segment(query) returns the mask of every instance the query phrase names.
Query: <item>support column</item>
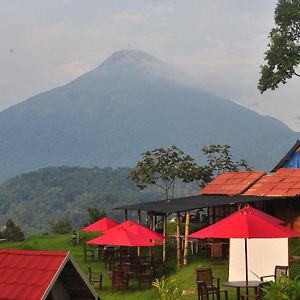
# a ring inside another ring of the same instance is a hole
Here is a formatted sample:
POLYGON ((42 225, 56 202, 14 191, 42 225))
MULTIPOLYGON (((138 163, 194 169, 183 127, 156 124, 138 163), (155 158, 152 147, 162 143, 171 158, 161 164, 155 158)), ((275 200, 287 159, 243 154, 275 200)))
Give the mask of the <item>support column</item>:
POLYGON ((128 219, 128 212, 126 208, 124 211, 124 220, 127 221, 128 219))
MULTIPOLYGON (((142 211, 138 210, 137 215, 137 223, 140 224, 141 224, 141 212, 142 211)), ((141 254, 141 247, 137 247, 137 255, 140 256, 141 254)))
POLYGON ((162 256, 163 254, 163 259, 164 271, 165 271, 167 256, 166 250, 167 240, 167 214, 164 214, 163 217, 163 234, 164 238, 163 243, 163 251, 162 256))
POLYGON ((186 211, 186 215, 185 230, 185 236, 184 247, 184 251, 183 264, 185 268, 188 264, 188 239, 190 223, 190 211, 186 211))
POLYGON ((180 232, 180 214, 179 211, 176 215, 176 245, 177 261, 177 270, 181 269, 180 268, 181 262, 180 263, 181 257, 181 249, 180 232))

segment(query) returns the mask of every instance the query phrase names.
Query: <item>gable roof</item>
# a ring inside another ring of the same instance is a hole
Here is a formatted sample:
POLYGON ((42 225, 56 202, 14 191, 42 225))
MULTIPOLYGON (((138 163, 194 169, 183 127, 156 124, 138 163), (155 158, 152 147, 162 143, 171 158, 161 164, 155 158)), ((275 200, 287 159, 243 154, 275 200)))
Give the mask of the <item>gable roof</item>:
POLYGON ((248 190, 243 193, 243 195, 248 195, 276 197, 294 197, 300 194, 300 169, 292 168, 281 168, 276 172, 272 174, 266 175, 262 177, 251 186, 248 190))
POLYGON ((214 180, 201 190, 202 195, 208 194, 223 195, 235 195, 242 194, 246 189, 260 178, 266 173, 257 171, 256 172, 252 171, 253 172, 229 172, 223 173, 214 179, 214 180))
POLYGON ((297 140, 295 144, 293 146, 288 152, 277 164, 271 171, 271 172, 275 172, 279 169, 284 167, 287 162, 292 158, 293 154, 297 151, 300 146, 300 140, 297 140))
MULTIPOLYGON (((37 251, 6 249, 0 249, 0 299, 10 300, 38 300, 45 299, 49 293, 55 282, 63 270, 66 264, 72 264, 77 269, 68 252, 37 251)), ((87 288, 89 291, 87 299, 96 299, 97 296, 94 290, 87 283, 87 288)), ((84 282, 85 278, 81 278, 84 282)))

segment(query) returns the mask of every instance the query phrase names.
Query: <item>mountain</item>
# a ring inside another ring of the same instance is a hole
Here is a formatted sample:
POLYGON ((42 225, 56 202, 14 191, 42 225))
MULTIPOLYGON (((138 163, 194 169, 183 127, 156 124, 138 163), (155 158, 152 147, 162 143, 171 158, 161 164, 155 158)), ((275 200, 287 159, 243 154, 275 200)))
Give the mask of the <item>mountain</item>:
POLYGON ((234 158, 247 160, 250 164, 260 169, 270 169, 297 139, 298 135, 281 122, 273 118, 260 115, 227 99, 224 99, 202 90, 189 83, 187 76, 173 67, 144 52, 136 50, 128 50, 115 53, 95 69, 65 85, 32 97, 25 101, 0 112, 0 182, 12 176, 47 166, 80 166, 91 167, 95 166, 106 167, 133 166, 143 152, 157 147, 175 145, 195 158, 200 160, 200 148, 206 144, 231 144, 234 158))

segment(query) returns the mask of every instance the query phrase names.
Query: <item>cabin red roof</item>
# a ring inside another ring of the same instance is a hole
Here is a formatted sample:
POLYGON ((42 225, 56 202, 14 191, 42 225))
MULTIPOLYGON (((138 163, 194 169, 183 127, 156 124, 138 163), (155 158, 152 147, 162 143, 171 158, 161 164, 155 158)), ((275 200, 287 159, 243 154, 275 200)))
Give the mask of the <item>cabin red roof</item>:
POLYGON ((45 294, 63 263, 68 257, 68 252, 33 251, 29 251, 2 249, 4 250, 0 250, 0 299, 5 300, 38 300, 43 299, 44 294, 45 294))
POLYGON ((243 193, 243 195, 268 196, 289 197, 296 196, 300 194, 300 169, 292 168, 281 168, 275 173, 268 175, 262 177, 251 186, 248 190, 243 193))
POLYGON ((260 178, 266 173, 263 172, 227 172, 220 175, 205 187, 202 189, 201 194, 213 194, 218 195, 216 194, 229 195, 237 195, 242 193, 252 184, 260 178))

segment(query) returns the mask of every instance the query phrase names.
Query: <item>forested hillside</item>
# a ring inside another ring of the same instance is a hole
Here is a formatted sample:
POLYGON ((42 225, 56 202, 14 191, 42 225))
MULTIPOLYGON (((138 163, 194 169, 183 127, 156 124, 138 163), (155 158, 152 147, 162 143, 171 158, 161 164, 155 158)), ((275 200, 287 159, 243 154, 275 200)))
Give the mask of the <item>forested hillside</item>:
MULTIPOLYGON (((8 218, 12 218, 27 234, 35 231, 42 232, 48 232, 51 228, 50 223, 62 220, 70 220, 74 229, 79 229, 88 219, 87 207, 94 207, 109 211, 109 215, 118 218, 124 217, 122 212, 110 211, 111 208, 121 205, 145 201, 159 200, 164 196, 157 190, 147 190, 140 193, 128 177, 130 170, 129 168, 120 168, 116 169, 108 168, 54 167, 49 167, 12 178, 0 186, 0 225, 4 225, 8 218)), ((196 189, 193 190, 190 186, 186 186, 184 190, 182 185, 180 195, 195 193, 196 189)))

